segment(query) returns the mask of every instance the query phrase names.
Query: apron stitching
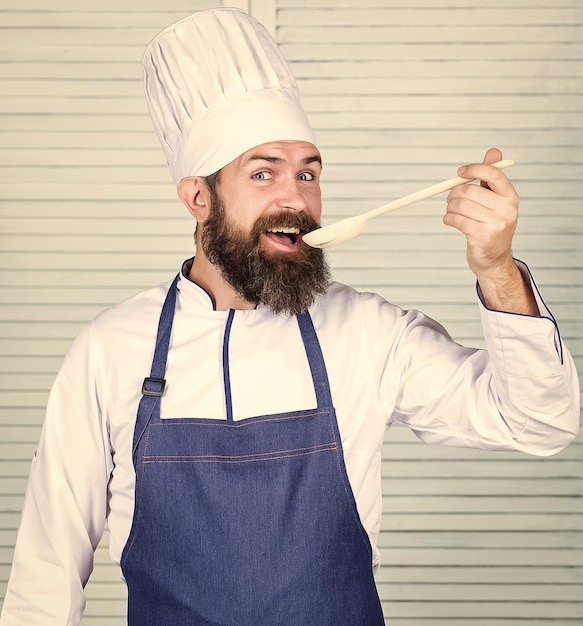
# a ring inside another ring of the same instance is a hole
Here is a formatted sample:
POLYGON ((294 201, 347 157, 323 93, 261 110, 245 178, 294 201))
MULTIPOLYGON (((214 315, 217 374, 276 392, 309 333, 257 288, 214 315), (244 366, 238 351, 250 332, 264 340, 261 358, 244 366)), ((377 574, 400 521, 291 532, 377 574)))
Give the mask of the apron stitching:
MULTIPOLYGON (((346 465, 342 458, 343 454, 342 452, 343 446, 341 448, 337 447, 337 454, 335 455, 341 482, 344 491, 348 499, 348 504, 360 534, 368 551, 371 550, 370 538, 368 536, 362 525, 356 504, 355 496, 349 484, 347 476, 346 465)), ((332 428, 334 431, 334 425, 332 419, 332 413, 329 414, 329 420, 332 428)), ((372 558, 371 560, 371 569, 372 567, 372 558)))
POLYGON ((171 463, 243 463, 267 461, 289 458, 338 450, 336 444, 328 444, 327 446, 315 449, 302 449, 286 451, 286 454, 272 454, 268 456, 256 455, 249 455, 237 457, 214 456, 210 455, 203 456, 165 457, 144 457, 144 464, 171 463), (253 457, 262 457, 260 458, 251 458, 253 457))
POLYGON ((280 421, 305 418, 325 414, 327 411, 310 411, 308 408, 309 413, 300 415, 291 415, 287 417, 278 417, 286 414, 279 414, 275 417, 259 418, 245 418, 245 420, 233 420, 234 423, 226 423, 225 420, 215 419, 216 423, 193 422, 193 420, 206 420, 210 418, 170 418, 162 419, 160 423, 149 424, 149 427, 169 427, 178 426, 201 427, 242 428, 272 421, 280 421), (178 421, 169 422, 170 419, 178 421), (237 423, 243 421, 246 423, 237 423), (254 420, 251 422, 246 420, 254 420))
MULTIPOLYGON (((131 531, 130 530, 131 541, 124 552, 122 562, 123 563, 127 562, 127 560, 131 551, 138 533, 138 527, 140 519, 141 506, 141 502, 143 491, 143 486, 145 475, 143 469, 140 473, 140 480, 139 491, 135 486, 135 498, 134 515, 135 519, 133 521, 131 531)), ((150 429, 147 427, 145 435, 145 446, 144 450, 146 451, 148 447, 150 433, 150 429)))
POLYGON ((149 447, 150 432, 151 434, 150 428, 151 424, 149 424, 146 430, 145 436, 144 451, 144 456, 146 455, 149 447))
POLYGON ((213 458, 236 459, 263 456, 266 454, 276 454, 309 451, 320 449, 324 449, 332 447, 337 448, 337 441, 333 441, 304 447, 302 447, 266 452, 261 452, 237 455, 213 454, 187 455, 150 455, 144 454, 143 459, 155 459, 159 458, 172 459, 190 458, 194 459, 201 458, 213 458))

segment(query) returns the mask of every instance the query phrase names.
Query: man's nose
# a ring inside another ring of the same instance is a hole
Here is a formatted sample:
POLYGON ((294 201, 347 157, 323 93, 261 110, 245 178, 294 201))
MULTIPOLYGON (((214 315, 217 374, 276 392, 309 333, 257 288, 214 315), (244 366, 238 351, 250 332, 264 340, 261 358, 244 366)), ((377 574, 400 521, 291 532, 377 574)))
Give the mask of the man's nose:
POLYGON ((278 204, 283 208, 296 211, 305 210, 308 205, 304 191, 302 188, 301 181, 294 177, 290 177, 283 180, 279 192, 278 204))

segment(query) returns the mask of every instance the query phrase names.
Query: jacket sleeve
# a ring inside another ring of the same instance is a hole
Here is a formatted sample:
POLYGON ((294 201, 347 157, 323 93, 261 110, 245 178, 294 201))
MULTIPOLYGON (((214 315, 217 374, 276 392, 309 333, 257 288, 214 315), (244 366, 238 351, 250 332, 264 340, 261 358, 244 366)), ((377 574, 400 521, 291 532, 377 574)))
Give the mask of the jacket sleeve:
POLYGON ((392 367, 400 373, 400 384, 389 421, 407 426, 421 439, 430 443, 498 450, 515 450, 542 456, 551 455, 561 450, 577 436, 579 425, 579 387, 576 369, 570 354, 562 342, 556 322, 544 303, 526 267, 521 264, 521 271, 531 282, 540 310, 540 316, 535 317, 488 310, 481 304, 481 314, 486 350, 466 348, 455 343, 440 325, 418 312, 404 313, 405 323, 394 352, 390 357, 392 367))
POLYGON ((84 586, 92 572, 94 551, 102 535, 106 516, 108 479, 112 467, 106 429, 101 418, 97 366, 91 350, 90 331, 86 327, 74 342, 61 367, 50 394, 41 438, 31 468, 14 555, 12 568, 0 621, 1 626, 72 626, 80 623, 85 603, 84 586))

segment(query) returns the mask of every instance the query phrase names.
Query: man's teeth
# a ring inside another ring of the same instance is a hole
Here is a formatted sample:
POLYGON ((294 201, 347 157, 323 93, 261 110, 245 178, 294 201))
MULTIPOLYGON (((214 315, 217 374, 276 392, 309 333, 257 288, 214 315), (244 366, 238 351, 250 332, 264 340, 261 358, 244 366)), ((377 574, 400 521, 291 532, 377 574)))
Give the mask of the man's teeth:
POLYGON ((296 235, 300 233, 300 229, 296 227, 283 227, 279 228, 270 229, 268 232, 277 233, 290 234, 294 234, 296 235))

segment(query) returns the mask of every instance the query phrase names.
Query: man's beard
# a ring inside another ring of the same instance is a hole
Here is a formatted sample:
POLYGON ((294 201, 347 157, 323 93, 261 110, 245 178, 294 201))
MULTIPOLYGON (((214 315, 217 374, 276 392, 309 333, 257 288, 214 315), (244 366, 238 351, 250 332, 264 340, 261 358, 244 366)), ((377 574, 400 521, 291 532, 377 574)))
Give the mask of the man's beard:
POLYGON ((323 250, 310 247, 303 243, 297 252, 285 253, 268 253, 261 246, 261 235, 271 228, 280 227, 297 227, 304 233, 316 229, 319 225, 305 212, 288 212, 260 217, 255 223, 250 233, 241 232, 228 220, 222 199, 217 193, 212 193, 210 215, 202 226, 201 244, 207 259, 219 268, 224 279, 249 303, 266 305, 276 314, 283 313, 295 315, 304 311, 313 303, 318 295, 326 291, 330 282, 330 272, 323 250))

